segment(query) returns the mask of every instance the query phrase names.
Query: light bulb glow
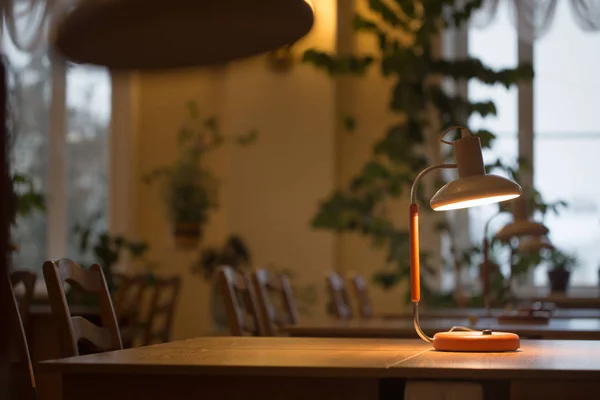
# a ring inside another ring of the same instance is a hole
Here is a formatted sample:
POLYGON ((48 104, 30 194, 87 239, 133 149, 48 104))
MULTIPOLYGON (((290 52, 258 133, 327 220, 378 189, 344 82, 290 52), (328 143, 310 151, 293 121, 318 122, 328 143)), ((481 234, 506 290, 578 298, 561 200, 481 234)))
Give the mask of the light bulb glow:
POLYGON ((459 201, 458 202, 440 206, 433 208, 436 211, 443 211, 460 209, 473 207, 490 204, 496 203, 513 199, 519 197, 519 194, 511 194, 507 195, 499 195, 487 197, 471 199, 467 200, 459 201))

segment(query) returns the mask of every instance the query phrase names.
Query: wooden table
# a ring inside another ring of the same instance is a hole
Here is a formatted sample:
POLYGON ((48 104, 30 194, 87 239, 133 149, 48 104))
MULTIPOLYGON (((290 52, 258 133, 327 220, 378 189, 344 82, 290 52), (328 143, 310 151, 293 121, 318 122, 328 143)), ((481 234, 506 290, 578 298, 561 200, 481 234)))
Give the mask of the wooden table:
MULTIPOLYGON (((471 316, 482 318, 490 316, 496 317, 507 310, 501 309, 490 309, 489 311, 483 308, 450 308, 448 309, 433 309, 429 310, 425 309, 421 311, 421 319, 442 318, 467 318, 471 316)), ((585 318, 600 319, 600 309, 572 308, 558 308, 552 312, 552 319, 562 319, 585 318)), ((399 319, 412 318, 412 314, 408 311, 403 313, 389 313, 377 315, 381 318, 390 319, 399 319)))
POLYGON ((121 400, 134 398, 180 400, 187 399, 247 399, 376 400, 401 399, 407 380, 461 380, 479 383, 483 386, 487 399, 507 399, 516 400, 538 398, 549 392, 554 400, 561 398, 572 400, 580 395, 589 398, 594 393, 600 393, 600 346, 590 341, 523 341, 519 352, 489 354, 481 353, 438 353, 421 340, 367 339, 322 339, 221 337, 195 339, 94 355, 42 362, 37 371, 44 373, 62 373, 64 400, 121 400))
MULTIPOLYGON (((536 339, 575 340, 600 340, 600 319, 551 319, 548 324, 499 324, 495 318, 481 318, 472 326, 467 319, 439 318, 441 319, 427 319, 421 320, 421 327, 427 334, 432 335, 437 332, 450 330, 454 326, 464 326, 479 330, 484 329, 491 329, 495 331, 505 331, 517 333, 523 338, 536 339)), ((414 328, 412 319, 371 319, 369 320, 328 320, 320 322, 303 323, 283 327, 282 332, 294 337, 387 338, 417 338, 414 328)))

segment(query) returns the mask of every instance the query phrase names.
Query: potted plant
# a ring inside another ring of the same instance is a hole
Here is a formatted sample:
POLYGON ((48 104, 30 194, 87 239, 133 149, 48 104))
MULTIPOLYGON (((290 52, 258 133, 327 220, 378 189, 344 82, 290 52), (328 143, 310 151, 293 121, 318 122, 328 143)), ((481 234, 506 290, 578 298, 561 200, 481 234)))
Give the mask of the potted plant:
POLYGON ((578 260, 576 256, 572 254, 566 253, 558 249, 552 249, 549 254, 548 261, 549 265, 548 270, 548 276, 551 288, 551 292, 565 293, 567 289, 569 282, 571 270, 578 265, 578 260))
MULTIPOLYGON (((218 206, 218 180, 209 169, 204 166, 203 162, 207 154, 222 145, 224 140, 215 117, 201 117, 195 102, 191 101, 187 104, 188 118, 180 128, 178 136, 179 156, 177 160, 172 166, 157 168, 143 178, 149 184, 161 179, 161 187, 163 199, 169 214, 176 246, 180 248, 191 248, 197 245, 202 236, 202 228, 208 220, 210 211, 218 206)), ((258 135, 254 130, 248 134, 236 137, 238 144, 245 145, 254 141, 258 135)))

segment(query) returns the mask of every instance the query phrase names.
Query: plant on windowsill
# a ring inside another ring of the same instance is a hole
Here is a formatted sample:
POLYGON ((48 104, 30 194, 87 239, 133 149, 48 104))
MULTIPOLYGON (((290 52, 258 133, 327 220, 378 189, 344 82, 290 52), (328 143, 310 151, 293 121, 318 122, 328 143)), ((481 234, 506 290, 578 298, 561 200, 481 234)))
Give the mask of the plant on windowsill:
POLYGON ((545 259, 548 264, 548 277, 551 289, 552 292, 565 293, 569 283, 571 272, 574 268, 578 266, 579 262, 578 258, 574 255, 555 248, 549 252, 545 259))
MULTIPOLYGON (((408 191, 417 173, 431 162, 424 155, 428 145, 435 140, 440 129, 455 125, 463 125, 471 115, 478 114, 483 117, 496 115, 496 109, 492 101, 471 102, 459 96, 451 95, 441 88, 442 77, 462 85, 473 78, 488 85, 500 84, 508 88, 520 81, 532 80, 533 74, 531 65, 496 71, 485 66, 479 60, 470 58, 454 60, 443 59, 438 54, 434 44, 439 37, 442 27, 461 26, 469 19, 471 12, 482 5, 480 0, 463 1, 461 6, 447 0, 416 2, 409 0, 386 2, 382 0, 369 0, 368 5, 373 16, 354 15, 353 25, 356 33, 374 38, 378 44, 378 50, 373 54, 356 54, 350 55, 330 54, 313 48, 305 52, 303 61, 323 70, 333 77, 341 75, 364 76, 369 68, 376 68, 384 78, 394 82, 390 95, 389 110, 397 119, 373 146, 372 156, 346 187, 336 190, 321 205, 312 222, 313 227, 341 233, 353 233, 368 237, 375 248, 387 251, 386 264, 383 270, 375 274, 374 281, 384 288, 390 288, 409 278, 409 244, 407 227, 395 225, 389 211, 389 204, 395 200, 408 197, 408 191)), ((447 300, 452 295, 435 293, 424 278, 421 297, 429 304, 447 300)), ((489 147, 494 137, 490 131, 483 130, 473 133, 480 137, 483 147, 489 147)), ((437 271, 428 262, 427 254, 421 254, 422 270, 431 277, 437 271)), ((351 132, 358 125, 352 116, 345 116, 342 121, 345 128, 351 132)))
MULTIPOLYGON (((12 184, 13 207, 11 215, 11 222, 13 226, 17 225, 18 218, 24 218, 35 212, 46 212, 46 206, 45 195, 41 192, 37 190, 33 178, 25 174, 18 173, 14 173, 11 180, 12 184)), ((18 244, 11 242, 10 245, 10 252, 18 252, 18 244)))
MULTIPOLYGON (((217 120, 214 116, 202 117, 195 102, 191 101, 187 103, 188 117, 180 128, 178 135, 179 157, 172 166, 157 168, 143 178, 146 183, 151 184, 160 179, 163 200, 168 211, 170 221, 172 225, 176 246, 183 249, 189 249, 197 246, 202 236, 203 227, 208 220, 210 211, 218 207, 218 180, 209 168, 203 165, 207 154, 221 146, 226 138, 221 134, 217 120)), ((247 145, 253 143, 256 139, 257 135, 256 131, 252 131, 247 134, 235 137, 239 145, 247 145)))
MULTIPOLYGON (((118 289, 118 279, 115 279, 115 268, 126 253, 132 262, 143 262, 150 278, 155 266, 151 263, 144 260, 144 256, 149 252, 149 244, 144 241, 139 241, 131 240, 121 235, 113 235, 105 230, 98 231, 94 229, 95 223, 102 216, 96 213, 86 225, 76 224, 73 228, 72 232, 76 241, 79 255, 84 258, 81 260, 76 260, 79 264, 87 268, 95 263, 99 264, 103 271, 110 292, 113 293, 118 289)), ((87 300, 83 298, 79 302, 86 302, 87 300)))

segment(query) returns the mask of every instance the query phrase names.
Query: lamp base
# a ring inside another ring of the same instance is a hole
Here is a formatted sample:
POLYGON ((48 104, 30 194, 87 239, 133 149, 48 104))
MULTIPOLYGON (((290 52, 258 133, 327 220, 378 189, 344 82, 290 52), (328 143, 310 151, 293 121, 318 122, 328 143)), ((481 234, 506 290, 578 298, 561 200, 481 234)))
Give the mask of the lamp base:
POLYGON ((519 336, 513 333, 501 332, 493 332, 489 330, 481 331, 462 331, 440 332, 435 334, 433 338, 433 345, 436 350, 454 352, 500 352, 515 351, 519 349, 520 345, 520 341, 519 336))

